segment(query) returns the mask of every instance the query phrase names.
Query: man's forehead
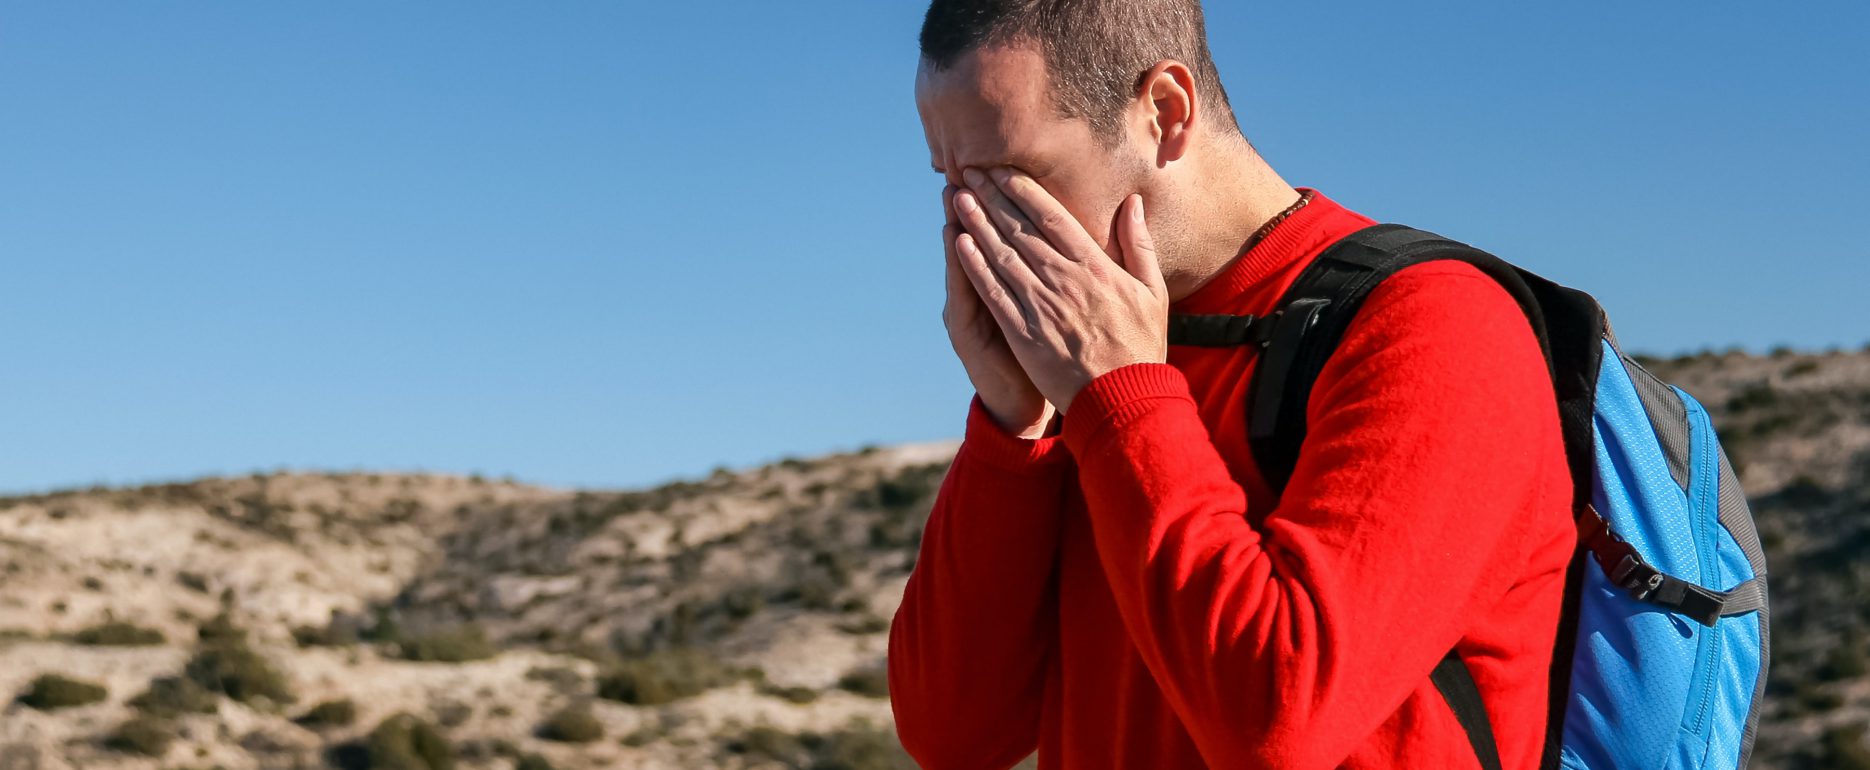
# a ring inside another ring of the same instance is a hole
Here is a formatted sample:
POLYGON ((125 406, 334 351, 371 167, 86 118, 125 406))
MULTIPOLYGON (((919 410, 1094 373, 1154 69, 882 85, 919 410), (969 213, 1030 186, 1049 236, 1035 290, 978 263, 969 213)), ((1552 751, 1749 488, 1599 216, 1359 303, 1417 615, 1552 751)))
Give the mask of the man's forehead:
POLYGON ((1034 160, 1028 148, 1018 145, 1022 138, 1043 127, 1032 124, 1052 115, 1043 93, 1043 65, 1035 51, 998 45, 966 53, 947 68, 937 71, 925 60, 919 65, 916 84, 916 99, 931 149, 931 166, 940 173, 949 162, 978 166, 1007 165, 1029 169, 1034 160))
POLYGON ((917 72, 916 91, 918 103, 926 98, 945 102, 953 100, 973 101, 998 110, 1017 111, 1039 105, 1045 101, 1046 72, 1043 58, 1033 46, 1019 44, 989 44, 962 54, 947 66, 938 70, 927 58, 920 61, 917 72))

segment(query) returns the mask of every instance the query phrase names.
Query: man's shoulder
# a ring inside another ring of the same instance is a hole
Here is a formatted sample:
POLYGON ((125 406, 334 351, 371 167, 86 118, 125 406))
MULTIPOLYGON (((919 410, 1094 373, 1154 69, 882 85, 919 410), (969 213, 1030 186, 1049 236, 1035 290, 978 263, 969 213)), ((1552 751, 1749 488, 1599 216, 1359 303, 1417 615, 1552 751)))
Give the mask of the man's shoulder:
POLYGON ((1367 376, 1391 381, 1403 386, 1447 390, 1453 380, 1473 381, 1471 387, 1496 387, 1513 391, 1506 399, 1556 401, 1543 351, 1524 309, 1506 288, 1480 268, 1459 260, 1433 260, 1402 268, 1372 289, 1346 328, 1344 337, 1320 378, 1367 376))
POLYGON ((1477 336, 1502 338, 1519 346, 1538 350, 1538 342, 1526 313, 1506 287, 1482 269, 1462 260, 1444 259, 1416 263, 1400 269, 1371 290, 1346 334, 1361 333, 1385 337, 1402 334, 1437 334, 1470 341, 1477 336), (1387 323, 1371 324, 1366 316, 1383 318, 1387 323))

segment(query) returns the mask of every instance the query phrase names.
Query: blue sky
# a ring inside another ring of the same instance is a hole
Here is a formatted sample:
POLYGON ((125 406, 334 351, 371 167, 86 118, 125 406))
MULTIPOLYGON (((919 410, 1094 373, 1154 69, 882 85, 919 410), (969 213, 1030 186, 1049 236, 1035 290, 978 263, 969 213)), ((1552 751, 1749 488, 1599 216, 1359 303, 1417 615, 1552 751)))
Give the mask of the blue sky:
MULTIPOLYGON (((938 189, 910 96, 922 2, 188 3, 0 2, 0 492, 281 468, 475 471, 553 485, 636 486, 859 446, 959 436, 971 389, 942 330, 938 189)), ((1316 187, 1369 216, 1440 230, 1597 295, 1628 348, 1663 354, 1713 347, 1859 347, 1870 341, 1867 122, 1870 118, 1870 6, 1862 3, 1417 3, 1209 3, 1210 42, 1247 134, 1289 182, 1316 187)))

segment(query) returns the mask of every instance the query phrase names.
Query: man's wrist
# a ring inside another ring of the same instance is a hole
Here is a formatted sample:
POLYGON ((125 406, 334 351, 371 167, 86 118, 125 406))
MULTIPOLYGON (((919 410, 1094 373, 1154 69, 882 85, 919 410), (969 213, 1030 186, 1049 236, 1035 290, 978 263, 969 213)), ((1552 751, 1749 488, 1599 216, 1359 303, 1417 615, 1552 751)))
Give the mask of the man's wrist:
POLYGON ((1055 409, 1048 406, 1046 420, 1042 423, 1020 429, 1008 429, 1007 433, 1021 439, 1030 441, 1057 435, 1059 424, 1059 412, 1055 409))
POLYGON ((1003 468, 1023 470, 1064 461, 1069 455, 1064 446, 1062 413, 1053 410, 1053 417, 1048 421, 1043 435, 1030 438, 1007 428, 988 409, 976 393, 970 401, 964 445, 971 456, 982 458, 1003 468))
POLYGON ((1058 436, 1062 427, 1062 412, 1052 408, 1050 417, 1046 421, 1043 427, 1035 431, 1029 430, 1018 434, 1022 439, 1035 440, 1058 436))

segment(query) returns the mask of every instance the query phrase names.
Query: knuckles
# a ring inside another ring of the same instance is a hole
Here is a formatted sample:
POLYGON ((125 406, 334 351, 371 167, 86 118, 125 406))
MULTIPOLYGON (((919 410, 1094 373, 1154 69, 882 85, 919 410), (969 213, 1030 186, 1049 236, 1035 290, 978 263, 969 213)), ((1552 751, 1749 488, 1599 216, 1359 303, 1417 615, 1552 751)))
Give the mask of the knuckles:
POLYGON ((1056 211, 1048 211, 1040 217, 1038 224, 1046 233, 1059 232, 1065 229, 1066 222, 1065 221, 1066 217, 1061 213, 1056 211))

